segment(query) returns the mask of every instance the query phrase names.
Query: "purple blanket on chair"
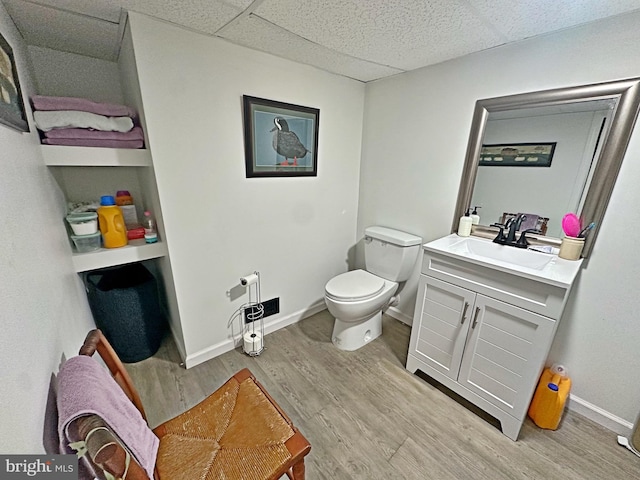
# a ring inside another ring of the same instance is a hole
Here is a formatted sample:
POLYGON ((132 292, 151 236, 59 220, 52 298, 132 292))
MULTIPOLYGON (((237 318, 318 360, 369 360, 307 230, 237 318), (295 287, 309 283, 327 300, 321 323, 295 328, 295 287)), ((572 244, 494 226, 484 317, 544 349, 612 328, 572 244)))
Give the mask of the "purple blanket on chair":
POLYGON ((32 103, 35 110, 44 110, 48 111, 57 110, 70 110, 83 111, 106 116, 113 117, 124 116, 135 117, 136 113, 134 109, 124 105, 96 102, 83 98, 34 95, 31 98, 32 103))
POLYGON ((57 402, 59 419, 58 424, 61 454, 75 453, 68 445, 70 440, 67 435, 67 428, 70 422, 81 416, 91 414, 99 415, 129 450, 152 479, 159 443, 158 439, 148 426, 140 413, 104 367, 91 357, 80 355, 66 361, 60 370, 58 377, 58 391, 57 402))

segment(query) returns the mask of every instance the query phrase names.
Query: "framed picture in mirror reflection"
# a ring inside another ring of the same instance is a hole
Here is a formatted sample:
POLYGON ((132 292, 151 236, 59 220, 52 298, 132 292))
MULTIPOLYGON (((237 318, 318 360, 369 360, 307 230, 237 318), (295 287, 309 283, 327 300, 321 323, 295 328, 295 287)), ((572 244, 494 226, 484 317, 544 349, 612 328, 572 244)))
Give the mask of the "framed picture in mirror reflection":
POLYGON ((556 146, 556 142, 549 142, 547 143, 530 143, 508 144, 491 144, 483 145, 481 149, 479 163, 480 166, 510 166, 543 167, 550 167, 556 146))

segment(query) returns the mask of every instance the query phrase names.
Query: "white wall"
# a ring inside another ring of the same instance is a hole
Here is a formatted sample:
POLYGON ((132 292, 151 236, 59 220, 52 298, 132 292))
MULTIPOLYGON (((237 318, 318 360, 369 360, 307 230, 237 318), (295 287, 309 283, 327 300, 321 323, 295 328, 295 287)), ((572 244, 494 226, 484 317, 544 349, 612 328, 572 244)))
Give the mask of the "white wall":
POLYGON ((266 319, 284 325, 323 305, 324 284, 333 276, 347 270, 346 255, 355 242, 364 93, 364 84, 185 30, 132 12, 129 16, 150 145, 152 151, 183 332, 187 364, 195 364, 232 347, 228 323, 234 311, 249 298, 245 291, 236 299, 240 277, 257 270, 262 278, 262 300, 280 296, 280 315, 266 319), (245 178, 242 108, 242 94, 319 108, 318 177, 289 178, 245 178))
MULTIPOLYGON (((93 325, 85 295, 71 262, 71 251, 64 225, 64 200, 42 159, 37 132, 31 124, 31 133, 20 133, 0 124, 1 165, 0 186, 0 220, 2 224, 2 241, 0 245, 0 311, 2 330, 0 337, 0 363, 2 367, 0 395, 0 452, 6 454, 43 453, 51 444, 52 438, 44 427, 52 375, 56 374, 63 355, 67 358, 76 354, 87 332, 93 325)), ((27 60, 27 49, 0 2, 0 31, 13 49, 25 99, 35 91, 27 60)), ((46 419, 56 421, 49 414, 46 419)))
POLYGON ((66 96, 88 98, 94 101, 121 104, 123 100, 119 77, 118 67, 116 63, 75 54, 29 45, 28 50, 33 65, 37 94, 55 96, 66 96))
MULTIPOLYGON (((379 223, 402 228, 431 240, 449 233, 458 191, 474 105, 477 99, 640 76, 640 57, 636 54, 640 40, 640 14, 634 13, 479 53, 367 85, 358 227, 358 235, 368 224, 379 223)), ((640 368, 640 321, 639 316, 640 257, 634 228, 640 197, 636 182, 640 175, 640 136, 635 129, 592 255, 582 272, 559 328, 549 360, 563 362, 573 379, 572 394, 612 414, 623 424, 634 420, 640 409, 640 382, 634 381, 640 368)), ((407 302, 400 306, 405 314, 412 315, 413 303, 407 302)))

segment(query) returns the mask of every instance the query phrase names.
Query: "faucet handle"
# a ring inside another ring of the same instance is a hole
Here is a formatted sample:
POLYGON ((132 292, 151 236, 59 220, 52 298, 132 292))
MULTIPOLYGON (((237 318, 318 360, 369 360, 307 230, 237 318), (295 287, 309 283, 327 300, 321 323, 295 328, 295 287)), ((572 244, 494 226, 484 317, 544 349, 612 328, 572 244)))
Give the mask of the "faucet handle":
POLYGON ((535 229, 527 229, 522 232, 517 242, 516 243, 516 247, 522 248, 526 248, 529 246, 529 242, 525 235, 528 233, 532 233, 541 234, 542 232, 541 230, 535 229))
POLYGON ((497 223, 491 224, 490 227, 495 227, 499 228, 499 232, 497 236, 494 238, 493 242, 496 243, 503 244, 506 242, 506 238, 504 234, 504 230, 508 225, 508 221, 507 224, 503 224, 497 223))

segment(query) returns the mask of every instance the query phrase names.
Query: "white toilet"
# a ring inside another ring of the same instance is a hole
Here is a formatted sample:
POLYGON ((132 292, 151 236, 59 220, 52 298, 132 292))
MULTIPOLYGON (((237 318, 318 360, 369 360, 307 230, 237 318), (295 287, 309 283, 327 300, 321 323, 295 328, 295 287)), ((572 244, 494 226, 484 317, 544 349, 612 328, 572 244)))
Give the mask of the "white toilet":
POLYGON ((420 250, 422 239, 414 235, 380 226, 373 226, 365 229, 365 260, 366 270, 358 269, 341 274, 328 281, 325 287, 325 302, 329 311, 335 318, 332 341, 339 349, 350 351, 358 349, 382 334, 382 310, 392 303, 400 282, 406 281, 411 274, 420 250))

